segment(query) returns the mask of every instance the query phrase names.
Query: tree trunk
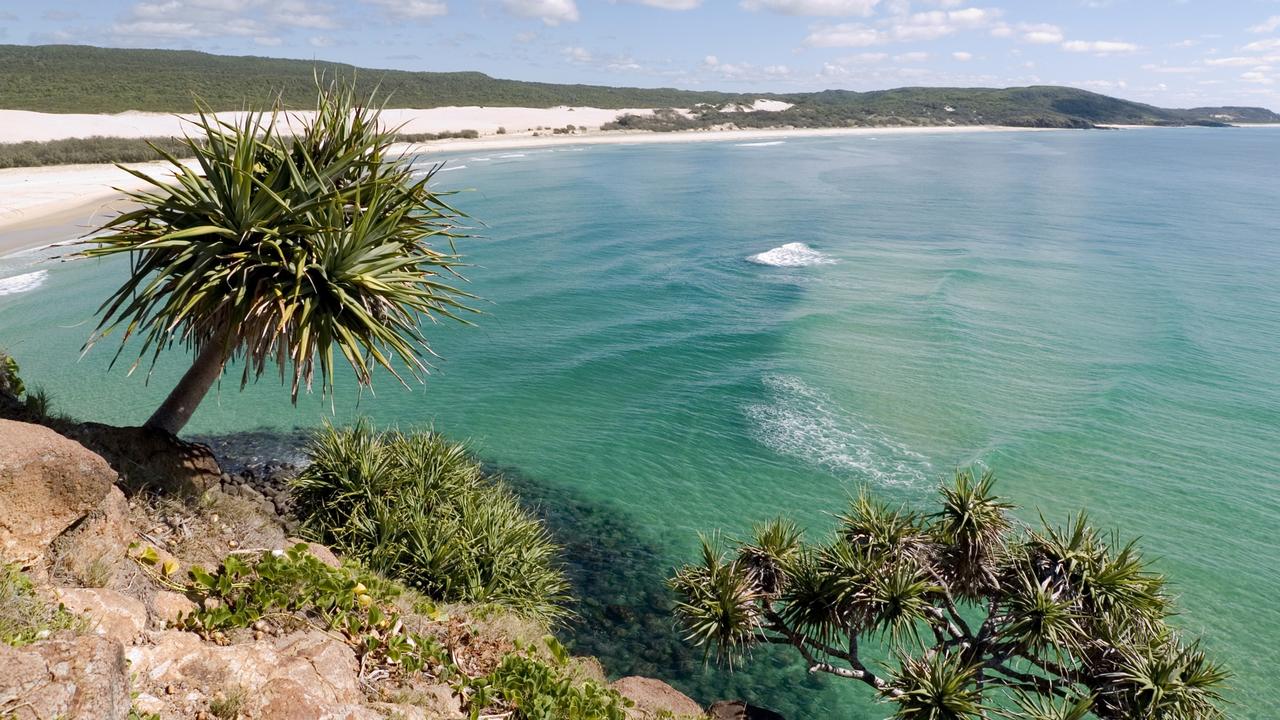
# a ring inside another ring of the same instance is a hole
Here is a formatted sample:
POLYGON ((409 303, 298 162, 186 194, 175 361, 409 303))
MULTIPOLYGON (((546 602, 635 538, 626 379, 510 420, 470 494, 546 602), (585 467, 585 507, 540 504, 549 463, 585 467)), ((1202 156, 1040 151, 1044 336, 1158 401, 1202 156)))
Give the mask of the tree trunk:
POLYGON ((209 390, 222 373, 227 357, 227 346, 222 337, 217 337, 206 344, 196 357, 191 367, 184 375, 162 404, 145 424, 145 428, 163 431, 176 436, 188 422, 209 390))

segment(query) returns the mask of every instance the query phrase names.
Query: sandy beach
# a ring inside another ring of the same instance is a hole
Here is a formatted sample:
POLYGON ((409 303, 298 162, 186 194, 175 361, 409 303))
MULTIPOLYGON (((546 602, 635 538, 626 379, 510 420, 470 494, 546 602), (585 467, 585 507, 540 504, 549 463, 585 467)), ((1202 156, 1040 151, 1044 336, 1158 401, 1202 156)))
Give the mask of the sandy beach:
MULTIPOLYGON (((467 107, 420 110, 388 109, 383 117, 404 132, 437 132, 475 128, 482 136, 476 139, 454 139, 396 146, 407 155, 434 154, 577 145, 716 142, 780 142, 789 138, 814 137, 1029 131, 1021 128, 972 126, 740 130, 705 130, 663 133, 636 131, 599 131, 599 126, 626 112, 649 113, 651 109, 611 110, 595 108, 493 108, 467 107), (561 127, 570 124, 589 128, 571 135, 553 135, 537 128, 561 127)), ((90 231, 120 209, 120 192, 142 188, 144 182, 112 165, 69 165, 0 170, 0 254, 69 239, 90 231)), ((182 116, 151 113, 124 113, 116 115, 66 115, 0 110, 0 142, 40 141, 88 136, 151 137, 181 134, 184 123, 182 116)), ((150 173, 164 172, 164 163, 148 163, 129 166, 150 173)), ((219 114, 230 121, 242 117, 239 113, 219 114)))

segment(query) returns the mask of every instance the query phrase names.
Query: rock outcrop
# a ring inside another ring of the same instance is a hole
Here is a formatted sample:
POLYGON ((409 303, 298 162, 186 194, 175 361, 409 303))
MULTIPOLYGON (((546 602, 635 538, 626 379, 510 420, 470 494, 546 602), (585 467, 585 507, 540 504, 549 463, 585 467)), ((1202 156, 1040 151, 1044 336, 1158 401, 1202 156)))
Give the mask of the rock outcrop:
POLYGON ((619 679, 610 686, 621 695, 629 699, 636 705, 628 710, 628 716, 637 720, 647 720, 658 717, 665 713, 679 717, 703 717, 704 711, 698 703, 666 683, 656 679, 634 676, 619 679))
POLYGON ((53 718, 91 718, 95 720, 126 720, 131 706, 128 670, 120 643, 101 637, 89 635, 48 640, 22 648, 13 648, 0 643, 0 716, 17 720, 49 720, 53 718))
POLYGON ((182 495, 197 496, 219 484, 222 472, 211 450, 206 446, 185 441, 171 435, 141 427, 118 427, 94 423, 84 423, 66 428, 65 434, 102 456, 118 472, 125 489, 132 492, 145 488, 182 495))
POLYGON ((0 516, 0 559, 29 568, 41 561, 52 542, 75 523, 103 507, 118 475, 104 459, 79 444, 43 426, 0 419, 0 516))
POLYGON ((151 643, 128 648, 126 654, 139 692, 138 707, 168 717, 192 717, 207 707, 208 699, 227 692, 244 695, 242 710, 249 717, 278 720, 361 717, 363 697, 357 681, 357 661, 349 646, 321 632, 298 633, 223 647, 202 641, 195 633, 173 630, 160 633, 151 643))

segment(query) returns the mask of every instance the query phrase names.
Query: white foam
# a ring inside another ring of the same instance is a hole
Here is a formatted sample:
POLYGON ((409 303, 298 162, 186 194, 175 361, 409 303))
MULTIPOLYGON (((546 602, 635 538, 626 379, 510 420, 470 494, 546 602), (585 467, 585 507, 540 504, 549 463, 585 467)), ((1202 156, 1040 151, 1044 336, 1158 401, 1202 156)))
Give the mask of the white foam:
POLYGON ((480 161, 491 161, 492 158, 488 157, 472 157, 470 160, 479 162, 480 161))
POLYGON ((509 154, 498 156, 499 159, 507 159, 522 158, 526 157, 526 154, 520 153, 516 153, 514 154, 509 154))
POLYGON ((452 166, 441 169, 439 172, 447 172, 465 169, 468 167, 465 165, 455 165, 457 166, 452 166))
POLYGON ((739 147, 764 147, 784 144, 787 141, 779 140, 777 141, 764 141, 758 142, 738 143, 734 144, 739 147))
POLYGON ((744 411, 752 422, 757 440, 776 452, 793 457, 837 475, 888 485, 908 485, 926 483, 932 472, 931 465, 924 456, 891 439, 882 431, 863 422, 852 413, 836 405, 830 397, 793 376, 771 375, 763 378, 768 401, 745 406, 744 411))
POLYGON ((0 279, 0 296, 16 294, 33 290, 41 286, 47 278, 48 270, 38 270, 32 272, 0 279))
POLYGON ((801 242, 794 242, 785 244, 767 251, 748 257, 748 261, 757 264, 778 267, 800 267, 823 264, 833 264, 835 260, 801 242))

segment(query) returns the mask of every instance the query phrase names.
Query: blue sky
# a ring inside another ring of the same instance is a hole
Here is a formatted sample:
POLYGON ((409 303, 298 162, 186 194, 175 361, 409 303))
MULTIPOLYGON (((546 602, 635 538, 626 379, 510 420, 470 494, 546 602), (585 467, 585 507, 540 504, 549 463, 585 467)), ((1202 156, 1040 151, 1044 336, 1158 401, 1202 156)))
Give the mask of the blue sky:
POLYGON ((495 76, 530 80, 753 91, 799 91, 832 88, 863 90, 912 85, 1005 86, 1043 83, 1071 85, 1162 105, 1247 104, 1280 108, 1280 0, 995 0, 988 2, 957 0, 42 0, 0 0, 0 43, 59 43, 197 49, 210 52, 340 60, 364 66, 422 70, 479 70, 495 76))

